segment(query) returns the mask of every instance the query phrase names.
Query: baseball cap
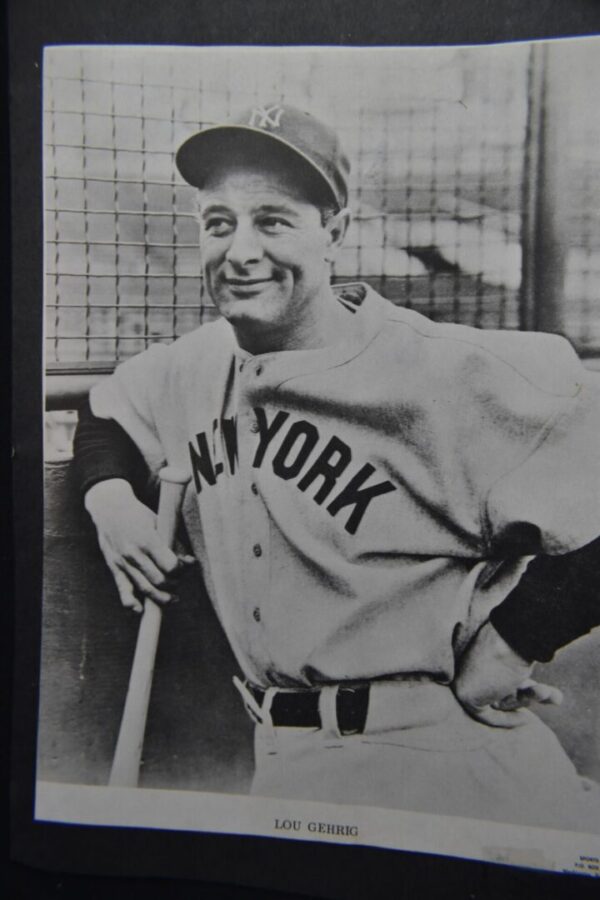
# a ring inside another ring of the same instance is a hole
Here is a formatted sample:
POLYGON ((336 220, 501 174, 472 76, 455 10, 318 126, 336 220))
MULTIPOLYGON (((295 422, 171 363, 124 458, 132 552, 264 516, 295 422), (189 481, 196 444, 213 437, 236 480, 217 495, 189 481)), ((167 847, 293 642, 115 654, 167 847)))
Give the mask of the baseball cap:
POLYGON ((308 113, 290 106, 272 103, 262 106, 255 106, 224 124, 206 128, 186 140, 179 149, 176 156, 176 162, 179 172, 188 183, 201 188, 213 167, 225 158, 228 149, 239 149, 241 135, 255 135, 259 141, 277 142, 296 154, 323 179, 339 209, 346 206, 348 195, 347 180, 350 169, 349 161, 342 149, 338 137, 331 128, 308 113))

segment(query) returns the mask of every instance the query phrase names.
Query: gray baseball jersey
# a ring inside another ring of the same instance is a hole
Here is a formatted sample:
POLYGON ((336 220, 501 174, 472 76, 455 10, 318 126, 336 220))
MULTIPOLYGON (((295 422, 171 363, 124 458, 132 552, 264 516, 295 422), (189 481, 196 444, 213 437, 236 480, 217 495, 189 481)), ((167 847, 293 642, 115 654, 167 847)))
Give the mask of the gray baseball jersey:
POLYGON ((190 466, 193 477, 184 512, 211 599, 246 678, 259 685, 298 686, 417 672, 450 682, 458 653, 489 613, 515 585, 527 561, 527 535, 537 534, 544 552, 559 553, 580 547, 600 534, 600 393, 596 376, 585 371, 567 341, 552 335, 482 331, 458 325, 436 324, 413 311, 395 307, 364 286, 354 285, 336 293, 348 313, 348 332, 334 347, 250 356, 238 347, 231 326, 224 320, 202 327, 169 345, 157 345, 123 364, 90 394, 93 414, 118 421, 140 448, 153 472, 165 463, 190 466))

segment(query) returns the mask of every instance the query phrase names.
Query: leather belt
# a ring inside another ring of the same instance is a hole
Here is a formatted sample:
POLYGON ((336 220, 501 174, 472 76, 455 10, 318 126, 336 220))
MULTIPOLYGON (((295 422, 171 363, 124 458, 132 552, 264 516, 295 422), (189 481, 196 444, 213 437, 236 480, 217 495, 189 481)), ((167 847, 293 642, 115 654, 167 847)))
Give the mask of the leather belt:
MULTIPOLYGON (((276 727, 309 728, 322 728, 319 707, 320 690, 284 690, 274 692, 270 708, 271 723, 276 727)), ((339 684, 336 694, 336 712, 338 728, 341 735, 360 734, 364 733, 369 702, 370 685, 347 686, 339 684)), ((262 707, 265 691, 257 687, 246 684, 245 686, 255 700, 258 707, 262 707)))

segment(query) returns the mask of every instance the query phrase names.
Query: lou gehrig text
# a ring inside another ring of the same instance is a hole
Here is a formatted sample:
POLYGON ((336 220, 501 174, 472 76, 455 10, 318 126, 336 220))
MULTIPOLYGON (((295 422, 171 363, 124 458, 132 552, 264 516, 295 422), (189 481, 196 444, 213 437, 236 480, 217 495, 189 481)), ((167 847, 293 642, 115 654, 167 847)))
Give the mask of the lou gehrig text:
POLYGON ((315 821, 310 821, 306 823, 299 819, 281 819, 275 818, 274 823, 275 831, 287 833, 304 831, 313 834, 317 834, 335 836, 343 836, 358 837, 358 827, 354 825, 350 825, 315 821))

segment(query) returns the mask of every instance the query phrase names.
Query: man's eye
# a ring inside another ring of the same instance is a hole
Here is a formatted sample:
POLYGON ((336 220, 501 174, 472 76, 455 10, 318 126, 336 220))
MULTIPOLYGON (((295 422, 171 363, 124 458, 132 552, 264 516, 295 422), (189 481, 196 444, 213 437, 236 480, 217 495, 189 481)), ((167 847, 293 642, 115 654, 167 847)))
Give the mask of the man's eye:
POLYGON ((204 228, 208 233, 219 236, 228 233, 232 229, 232 224, 228 219, 221 217, 213 217, 205 221, 204 228))
POLYGON ((276 233, 286 230, 290 227, 290 223, 286 220, 280 217, 274 216, 268 216, 260 219, 260 226, 265 230, 269 232, 276 233))

